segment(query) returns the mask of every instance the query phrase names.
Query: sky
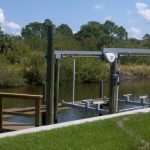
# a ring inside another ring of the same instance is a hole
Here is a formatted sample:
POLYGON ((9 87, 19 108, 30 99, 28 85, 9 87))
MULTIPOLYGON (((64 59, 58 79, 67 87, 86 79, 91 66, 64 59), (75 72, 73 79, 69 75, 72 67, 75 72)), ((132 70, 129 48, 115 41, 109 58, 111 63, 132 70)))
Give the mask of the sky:
POLYGON ((49 19, 57 26, 61 25, 62 23, 70 26, 74 33, 80 30, 80 27, 90 21, 97 21, 103 24, 106 20, 110 20, 116 23, 117 25, 122 26, 127 30, 129 37, 133 37, 138 39, 142 39, 142 38, 146 33, 150 34, 150 0, 92 0, 0 0, 0 23, 3 31, 10 34, 19 35, 23 27, 28 24, 35 21, 42 22, 46 19, 49 19))

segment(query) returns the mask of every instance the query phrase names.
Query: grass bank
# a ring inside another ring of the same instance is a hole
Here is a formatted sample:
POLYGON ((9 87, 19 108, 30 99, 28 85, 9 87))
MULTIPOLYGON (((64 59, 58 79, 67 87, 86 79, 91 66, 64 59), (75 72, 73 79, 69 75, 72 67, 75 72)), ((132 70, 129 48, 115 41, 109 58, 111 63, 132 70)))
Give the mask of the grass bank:
POLYGON ((143 64, 139 65, 133 64, 129 64, 131 65, 121 65, 121 76, 123 79, 127 79, 125 78, 130 79, 128 78, 132 79, 137 78, 141 78, 150 77, 150 65, 143 64))
POLYGON ((145 114, 140 114, 127 116, 99 121, 94 122, 90 123, 86 123, 81 125, 73 126, 47 131, 36 133, 1 139, 0 140, 0 146, 1 150, 21 150, 32 149, 32 150, 36 149, 36 150, 40 149, 59 150, 100 150, 98 149, 107 150, 141 150, 139 149, 150 150, 150 121, 149 116, 150 118, 150 113, 145 114))

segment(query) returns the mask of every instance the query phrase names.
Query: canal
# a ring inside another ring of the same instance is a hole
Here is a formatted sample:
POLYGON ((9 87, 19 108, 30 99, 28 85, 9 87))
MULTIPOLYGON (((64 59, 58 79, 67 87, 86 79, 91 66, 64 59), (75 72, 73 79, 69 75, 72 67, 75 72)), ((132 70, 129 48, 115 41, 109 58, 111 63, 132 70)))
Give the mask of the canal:
MULTIPOLYGON (((134 95, 130 98, 133 100, 137 100, 140 95, 148 95, 147 102, 150 102, 150 79, 146 79, 144 80, 138 79, 140 80, 135 80, 121 81, 120 85, 119 98, 122 99, 124 94, 132 94, 134 95)), ((76 85, 75 100, 80 100, 94 98, 98 98, 99 96, 99 85, 98 83, 90 84, 85 84, 77 83, 76 85)), ((79 119, 95 116, 95 114, 90 112, 76 110, 74 109, 68 109, 59 113, 58 118, 59 116, 59 122, 69 121, 79 119)), ((8 88, 0 89, 0 92, 9 92, 18 93, 37 94, 42 94, 43 90, 42 86, 24 86, 22 87, 12 88, 8 88)), ((60 85, 59 102, 61 102, 61 100, 70 101, 72 100, 72 84, 70 83, 66 83, 62 85, 60 85)), ((18 107, 33 106, 33 103, 25 100, 20 100, 22 101, 15 99, 11 100, 9 99, 4 99, 4 103, 3 101, 4 108, 18 107)), ((34 121, 34 118, 23 117, 15 116, 11 116, 13 117, 4 118, 7 120, 19 122, 30 122, 30 123, 34 121)), ((108 87, 108 83, 104 83, 104 95, 108 97, 109 90, 108 87)))

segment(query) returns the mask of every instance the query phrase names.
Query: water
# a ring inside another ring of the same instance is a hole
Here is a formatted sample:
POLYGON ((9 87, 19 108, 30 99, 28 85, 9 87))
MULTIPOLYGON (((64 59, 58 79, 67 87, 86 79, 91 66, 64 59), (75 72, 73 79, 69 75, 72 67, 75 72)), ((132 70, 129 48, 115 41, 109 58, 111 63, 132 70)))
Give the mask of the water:
MULTIPOLYGON (((147 80, 122 81, 120 85, 119 98, 123 100, 123 94, 129 94, 129 93, 133 94, 132 98, 130 99, 134 100, 137 100, 140 95, 147 95, 148 97, 147 102, 150 102, 150 79, 145 79, 147 80)), ((76 100, 80 100, 94 98, 98 98, 99 96, 99 84, 97 83, 95 84, 77 84, 76 87, 75 98, 76 100)), ((69 121, 74 120, 95 116, 96 114, 94 113, 72 109, 66 109, 68 110, 61 111, 58 116, 59 122, 69 121)), ((14 88, 0 89, 1 92, 3 92, 23 93, 34 94, 42 94, 43 89, 42 87, 32 86, 25 86, 23 87, 14 88)), ((34 103, 31 101, 12 99, 4 99, 3 104, 5 109, 6 108, 15 107, 34 106, 34 103)), ((72 84, 70 83, 65 83, 67 84, 60 85, 60 91, 59 102, 61 102, 61 100, 70 101, 72 100, 72 84)), ((21 122, 21 121, 26 122, 33 122, 33 118, 24 117, 14 116, 12 117, 7 118, 7 120, 21 122)), ((108 97, 108 92, 109 94, 108 86, 109 86, 106 82, 104 85, 104 95, 108 97)))

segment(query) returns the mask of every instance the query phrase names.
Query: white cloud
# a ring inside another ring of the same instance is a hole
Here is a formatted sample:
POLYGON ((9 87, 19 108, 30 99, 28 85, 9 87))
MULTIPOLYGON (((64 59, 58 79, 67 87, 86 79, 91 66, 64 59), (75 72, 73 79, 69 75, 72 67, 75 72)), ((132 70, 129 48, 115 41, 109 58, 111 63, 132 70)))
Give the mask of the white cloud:
POLYGON ((111 21, 114 19, 110 16, 107 16, 103 19, 106 21, 108 20, 111 21))
POLYGON ((142 35, 143 37, 142 32, 140 29, 133 27, 131 27, 128 31, 127 29, 129 36, 129 37, 138 39, 142 39, 142 35))
POLYGON ((6 22, 5 21, 5 19, 4 14, 2 9, 0 7, 0 23, 6 22))
POLYGON ((103 10, 104 8, 105 7, 101 4, 96 4, 94 8, 95 10, 100 11, 98 10, 103 10))
POLYGON ((13 29, 20 29, 21 28, 20 25, 19 25, 14 22, 8 22, 7 25, 8 28, 13 29))
POLYGON ((21 26, 18 24, 14 22, 10 22, 5 19, 5 17, 3 9, 0 8, 0 22, 2 29, 4 32, 9 34, 20 35, 21 26))
POLYGON ((139 2, 137 2, 136 5, 137 13, 143 17, 144 17, 144 18, 146 21, 150 22, 150 9, 147 4, 139 2))

